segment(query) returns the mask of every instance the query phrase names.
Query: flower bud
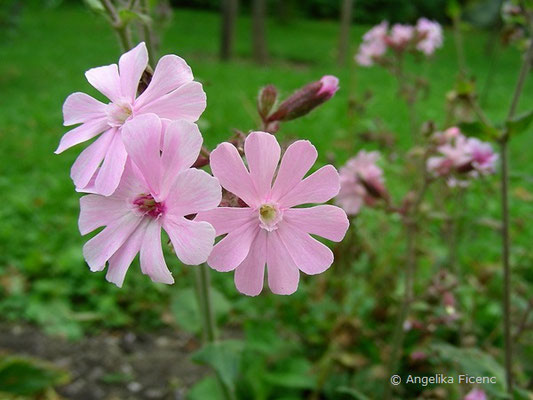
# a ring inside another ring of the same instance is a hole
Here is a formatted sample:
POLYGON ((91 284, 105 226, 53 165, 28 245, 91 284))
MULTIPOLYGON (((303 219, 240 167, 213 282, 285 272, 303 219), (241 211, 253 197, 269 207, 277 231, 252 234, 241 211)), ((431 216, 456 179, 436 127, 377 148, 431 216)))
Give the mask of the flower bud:
POLYGON ((258 98, 257 107, 259 114, 264 121, 268 116, 272 110, 276 102, 278 93, 276 88, 272 85, 267 85, 261 89, 258 98))
POLYGON ((312 110, 328 100, 335 94, 339 87, 338 85, 339 79, 330 75, 326 75, 319 80, 311 83, 298 90, 282 103, 274 113, 268 117, 267 122, 278 121, 289 121, 303 116, 307 114, 312 110))

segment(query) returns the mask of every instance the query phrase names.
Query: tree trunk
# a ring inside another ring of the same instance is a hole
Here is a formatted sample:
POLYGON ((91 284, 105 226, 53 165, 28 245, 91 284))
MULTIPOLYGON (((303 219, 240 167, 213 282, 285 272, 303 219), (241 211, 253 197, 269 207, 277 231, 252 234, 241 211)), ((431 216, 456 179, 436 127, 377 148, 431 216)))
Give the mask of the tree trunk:
POLYGON ((337 61, 340 67, 346 63, 346 58, 349 47, 350 37, 350 27, 352 20, 352 15, 354 0, 342 0, 341 12, 340 19, 340 30, 338 50, 338 56, 337 61))
POLYGON ((238 4, 238 0, 222 0, 222 18, 221 39, 220 56, 221 60, 226 61, 232 57, 233 49, 235 25, 237 16, 238 4))
POLYGON ((259 64, 263 64, 267 61, 268 55, 265 34, 266 5, 266 0, 253 0, 252 9, 252 52, 254 61, 259 64))

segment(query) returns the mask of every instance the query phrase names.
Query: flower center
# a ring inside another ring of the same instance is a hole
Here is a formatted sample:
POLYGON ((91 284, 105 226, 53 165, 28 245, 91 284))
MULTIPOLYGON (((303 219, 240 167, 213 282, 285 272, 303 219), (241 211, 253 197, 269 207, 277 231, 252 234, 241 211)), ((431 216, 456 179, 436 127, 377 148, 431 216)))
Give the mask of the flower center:
POLYGON ((111 127, 118 127, 124 124, 127 119, 131 117, 133 112, 131 104, 122 101, 115 103, 109 103, 106 108, 106 111, 108 123, 111 127))
POLYGON ((277 229, 277 225, 282 219, 283 213, 276 204, 267 203, 259 206, 259 213, 260 227, 270 232, 277 229))
POLYGON ((164 203, 156 202, 152 195, 148 194, 140 194, 133 202, 135 208, 143 215, 147 215, 153 218, 157 218, 164 213, 165 209, 164 203))

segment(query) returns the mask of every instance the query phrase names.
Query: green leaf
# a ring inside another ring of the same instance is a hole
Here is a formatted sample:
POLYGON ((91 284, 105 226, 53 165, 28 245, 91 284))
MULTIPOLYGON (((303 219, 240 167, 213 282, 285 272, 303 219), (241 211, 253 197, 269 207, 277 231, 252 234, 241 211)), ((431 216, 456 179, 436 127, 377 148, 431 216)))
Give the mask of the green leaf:
POLYGON ((463 122, 458 125, 461 131, 468 136, 472 136, 480 138, 489 139, 493 140, 499 138, 499 132, 497 129, 485 124, 479 120, 474 122, 463 122))
MULTIPOLYGON (((199 333, 202 329, 202 320, 195 290, 192 288, 185 288, 176 293, 173 297, 171 304, 171 309, 175 317, 177 324, 184 330, 191 333, 199 333)), ((222 293, 212 288, 211 291, 211 302, 217 322, 225 318, 231 309, 231 304, 222 293)))
POLYGON ((292 358, 284 360, 280 368, 272 372, 268 373, 265 377, 271 384, 287 388, 296 389, 315 389, 316 383, 311 372, 311 364, 306 358, 292 358))
POLYGON ((217 381, 214 377, 210 376, 203 379, 198 382, 188 391, 187 396, 187 400, 203 400, 207 399, 216 400, 224 400, 223 394, 217 381))
POLYGON ((103 12, 104 10, 104 8, 100 0, 84 0, 84 1, 88 8, 92 10, 93 11, 99 12, 103 12))
POLYGON ((341 394, 345 394, 356 400, 369 400, 369 398, 365 395, 357 390, 353 388, 342 386, 337 389, 337 392, 341 394))
POLYGON ((32 395, 40 393, 46 389, 68 382, 69 378, 69 374, 43 362, 26 358, 13 358, 9 357, 0 359, 0 392, 8 393, 16 395, 32 395))
POLYGON ((147 15, 133 10, 127 9, 123 9, 119 10, 119 15, 122 22, 125 25, 129 24, 130 22, 138 20, 144 24, 151 24, 152 20, 151 20, 150 16, 147 15))
POLYGON ((533 110, 530 111, 515 117, 506 123, 507 131, 509 135, 514 135, 524 133, 528 129, 530 125, 533 120, 533 110))
POLYGON ((233 391, 235 387, 236 380, 239 373, 243 347, 243 342, 235 340, 227 340, 213 343, 209 343, 192 355, 192 360, 202 364, 208 365, 214 369, 226 387, 233 391))
POLYGON ((496 383, 486 384, 482 386, 486 391, 494 396, 505 397, 505 389, 504 385, 505 379, 505 375, 503 367, 490 355, 474 348, 460 348, 444 343, 432 345, 432 348, 438 355, 441 359, 453 365, 458 366, 457 374, 466 374, 471 376, 488 377, 496 377, 496 383))

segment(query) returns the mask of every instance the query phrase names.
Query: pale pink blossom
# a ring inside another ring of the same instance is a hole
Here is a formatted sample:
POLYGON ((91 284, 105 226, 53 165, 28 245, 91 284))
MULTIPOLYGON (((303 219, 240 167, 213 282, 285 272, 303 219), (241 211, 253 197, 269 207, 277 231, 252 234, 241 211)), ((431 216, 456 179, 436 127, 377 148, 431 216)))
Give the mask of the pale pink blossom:
POLYGON ((494 152, 494 150, 490 143, 484 142, 476 138, 469 138, 467 143, 468 151, 470 155, 471 159, 471 165, 474 171, 482 175, 494 174, 495 170, 496 164, 498 160, 498 154, 494 152))
POLYGON ((469 392, 464 398, 464 400, 487 400, 487 396, 485 392, 483 390, 478 388, 475 388, 469 392))
MULTIPOLYGON (((484 142, 476 138, 468 138, 463 135, 457 127, 452 127, 443 132, 438 132, 433 135, 434 142, 438 144, 436 149, 437 155, 428 158, 427 163, 427 169, 435 176, 447 176, 453 173, 471 178, 492 174, 495 172, 496 164, 498 160, 498 154, 495 153, 490 143, 484 142)), ((447 178, 449 186, 467 186, 468 182, 452 176, 447 178)))
POLYGON ((460 135, 437 147, 437 151, 439 155, 435 156, 429 157, 427 161, 427 168, 434 176, 443 176, 447 175, 468 163, 471 159, 468 146, 468 141, 466 137, 461 134, 460 135))
POLYGON ((432 21, 426 18, 421 18, 417 21, 416 30, 420 39, 417 44, 417 49, 427 55, 433 54, 436 49, 442 47, 443 41, 443 34, 441 25, 438 22, 432 21))
MULTIPOLYGON (((126 271, 139 251, 142 273, 149 275, 153 281, 171 284, 174 280, 166 265, 161 246, 161 229, 165 230, 169 237, 177 257, 185 264, 196 265, 206 261, 214 243, 215 229, 207 222, 192 221, 185 216, 212 209, 221 202, 221 188, 217 180, 204 171, 190 168, 198 156, 202 143, 202 138, 196 124, 183 120, 175 121, 169 124, 165 132, 159 118, 154 114, 144 114, 127 122, 121 131, 121 139, 129 155, 120 183, 116 191, 109 198, 98 194, 89 194, 80 199, 79 229, 83 235, 105 225, 103 230, 85 244, 83 250, 84 256, 92 271, 101 271, 109 263, 106 279, 120 287, 123 283, 126 271)), ((94 190, 91 182, 87 190, 94 190)))
POLYGON ((144 92, 137 98, 137 92, 140 80, 148 64, 148 57, 146 45, 142 43, 121 56, 118 64, 113 64, 88 70, 85 75, 90 84, 110 100, 108 104, 103 103, 84 93, 79 92, 69 95, 63 106, 64 126, 81 124, 65 134, 55 152, 60 153, 73 146, 101 135, 81 153, 73 165, 71 171, 71 176, 78 190, 83 190, 89 183, 94 174, 98 170, 94 185, 97 192, 104 195, 110 195, 116 188, 122 175, 127 157, 127 153, 121 138, 121 128, 126 121, 146 113, 155 113, 161 118, 172 120, 180 119, 195 122, 206 108, 206 96, 200 83, 193 81, 193 76, 190 68, 184 60, 175 55, 166 55, 159 60, 150 83, 144 92))
POLYGON ((385 197, 386 192, 384 184, 383 170, 376 164, 380 157, 379 152, 367 152, 362 149, 355 157, 351 159, 339 170, 340 180, 340 191, 335 200, 336 204, 343 208, 348 215, 354 215, 358 214, 363 204, 373 204, 379 198, 385 197))
POLYGON ((387 41, 392 47, 399 48, 403 48, 414 38, 415 30, 413 26, 401 24, 394 24, 391 29, 389 36, 387 37, 387 41))
POLYGON ((387 47, 385 40, 388 29, 388 23, 384 20, 383 22, 375 26, 363 36, 363 42, 360 46, 358 52, 355 57, 357 63, 362 66, 369 66, 373 65, 375 61, 385 54, 387 47))
POLYGON ((245 207, 222 207, 198 214, 196 221, 206 221, 212 224, 218 235, 227 235, 216 244, 207 262, 215 270, 225 272, 235 270, 234 278, 237 289, 246 295, 255 296, 262 291, 266 264, 269 287, 273 293, 286 295, 294 293, 298 287, 300 271, 310 275, 322 273, 332 265, 333 253, 328 247, 310 236, 317 235, 333 241, 340 241, 346 233, 349 223, 343 210, 330 204, 304 208, 294 206, 312 203, 323 203, 334 197, 339 192, 339 176, 334 167, 328 164, 304 179, 304 177, 317 159, 317 151, 310 142, 303 140, 297 141, 288 147, 277 171, 281 150, 275 137, 265 132, 252 132, 246 139, 244 148, 248 169, 244 164, 237 149, 230 143, 221 143, 211 154, 210 162, 213 173, 225 189, 237 196, 245 203, 245 207))

